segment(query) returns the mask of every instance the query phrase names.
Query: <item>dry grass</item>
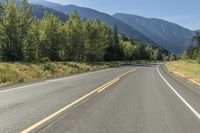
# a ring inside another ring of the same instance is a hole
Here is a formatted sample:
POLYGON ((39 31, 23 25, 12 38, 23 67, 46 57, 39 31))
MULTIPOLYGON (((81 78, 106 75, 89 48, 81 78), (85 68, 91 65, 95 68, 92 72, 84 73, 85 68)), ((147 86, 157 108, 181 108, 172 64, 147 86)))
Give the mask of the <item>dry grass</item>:
POLYGON ((178 61, 170 62, 165 65, 167 69, 171 72, 172 72, 177 75, 189 80, 195 84, 199 86, 200 86, 200 64, 197 63, 197 61, 193 61, 190 60, 186 61, 178 61))
POLYGON ((83 72, 93 71, 107 68, 111 67, 115 67, 120 65, 124 63, 120 62, 104 63, 86 63, 66 62, 60 62, 42 63, 38 64, 24 63, 14 62, 16 63, 7 63, 1 62, 0 65, 0 87, 7 86, 13 84, 20 83, 37 80, 46 79, 57 77, 64 76, 71 74, 73 74, 83 72))

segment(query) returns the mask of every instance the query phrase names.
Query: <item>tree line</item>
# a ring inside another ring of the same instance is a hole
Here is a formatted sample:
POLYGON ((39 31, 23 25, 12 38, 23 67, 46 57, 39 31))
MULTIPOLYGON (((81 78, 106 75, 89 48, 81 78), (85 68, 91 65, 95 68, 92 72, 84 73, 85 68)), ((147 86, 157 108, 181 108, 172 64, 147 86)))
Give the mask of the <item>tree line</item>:
POLYGON ((195 60, 199 61, 197 62, 200 63, 200 30, 197 30, 194 36, 193 37, 192 42, 193 42, 191 46, 181 55, 181 59, 186 59, 195 60))
POLYGON ((170 57, 168 51, 164 49, 157 46, 149 45, 133 40, 123 35, 118 33, 117 27, 112 28, 107 25, 99 20, 88 20, 82 19, 75 11, 70 15, 68 20, 64 22, 57 17, 50 13, 46 12, 43 18, 39 20, 38 18, 33 17, 31 8, 27 0, 23 0, 20 4, 8 0, 8 1, 0 5, 0 61, 15 61, 36 62, 48 60, 53 61, 71 61, 86 62, 109 61, 132 60, 168 60, 170 57))

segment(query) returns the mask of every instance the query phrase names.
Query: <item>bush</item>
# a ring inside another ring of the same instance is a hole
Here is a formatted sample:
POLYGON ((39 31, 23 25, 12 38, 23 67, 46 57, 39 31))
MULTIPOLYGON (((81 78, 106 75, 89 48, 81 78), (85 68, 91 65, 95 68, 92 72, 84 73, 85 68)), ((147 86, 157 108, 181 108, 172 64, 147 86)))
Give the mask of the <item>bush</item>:
POLYGON ((165 56, 164 59, 164 61, 169 61, 170 59, 170 57, 169 56, 165 56))
POLYGON ((15 83, 19 83, 24 82, 28 80, 27 77, 26 77, 22 74, 21 74, 11 67, 11 65, 6 64, 2 63, 1 65, 0 63, 0 74, 1 72, 0 79, 0 85, 6 85, 15 83))
POLYGON ((51 62, 46 62, 48 63, 43 64, 43 70, 45 71, 49 71, 53 73, 55 73, 56 69, 56 66, 50 63, 51 62))
POLYGON ((45 57, 38 60, 40 63, 45 63, 50 62, 50 59, 47 57, 45 57))

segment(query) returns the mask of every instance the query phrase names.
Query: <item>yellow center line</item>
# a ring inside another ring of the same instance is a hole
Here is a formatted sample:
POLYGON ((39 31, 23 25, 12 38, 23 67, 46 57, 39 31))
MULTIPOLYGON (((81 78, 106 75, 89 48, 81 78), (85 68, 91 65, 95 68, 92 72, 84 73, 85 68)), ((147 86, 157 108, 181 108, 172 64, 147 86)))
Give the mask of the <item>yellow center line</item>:
POLYGON ((61 109, 50 115, 51 116, 46 117, 33 125, 26 129, 20 132, 23 133, 28 133, 32 131, 43 124, 57 116, 65 111, 76 104, 87 98, 93 94, 97 92, 99 93, 103 91, 109 87, 114 84, 118 81, 123 77, 128 74, 136 70, 137 69, 133 69, 133 70, 127 72, 123 74, 112 80, 101 86, 89 93, 85 95, 71 103, 67 105, 61 109))
POLYGON ((103 91, 109 87, 114 84, 121 79, 119 78, 116 79, 109 84, 102 88, 97 91, 99 93, 103 91))

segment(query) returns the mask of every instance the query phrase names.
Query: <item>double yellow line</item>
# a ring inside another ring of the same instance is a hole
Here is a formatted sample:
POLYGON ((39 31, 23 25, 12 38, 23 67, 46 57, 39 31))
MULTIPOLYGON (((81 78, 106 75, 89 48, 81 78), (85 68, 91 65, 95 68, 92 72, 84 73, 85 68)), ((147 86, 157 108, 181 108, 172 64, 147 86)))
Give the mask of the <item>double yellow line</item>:
POLYGON ((117 82, 123 77, 132 72, 136 70, 134 69, 131 70, 119 76, 112 80, 100 87, 99 88, 97 91, 99 93, 103 91, 109 87, 117 82))
POLYGON ((28 133, 32 131, 38 127, 52 119, 65 111, 76 104, 82 101, 90 96, 95 93, 99 93, 105 90, 109 87, 117 82, 123 77, 130 73, 135 71, 137 69, 132 69, 134 70, 131 70, 119 76, 114 79, 103 85, 91 92, 78 99, 71 103, 67 105, 61 109, 50 115, 51 116, 46 117, 33 125, 26 129, 20 132, 23 133, 28 133))

